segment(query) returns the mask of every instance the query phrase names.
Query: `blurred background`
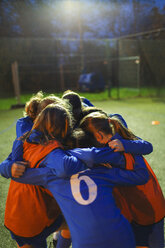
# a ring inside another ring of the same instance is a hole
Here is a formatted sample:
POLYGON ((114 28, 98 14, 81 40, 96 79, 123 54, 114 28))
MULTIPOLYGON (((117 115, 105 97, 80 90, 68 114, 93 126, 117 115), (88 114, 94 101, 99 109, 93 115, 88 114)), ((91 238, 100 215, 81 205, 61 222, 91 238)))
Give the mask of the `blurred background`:
MULTIPOLYGON (((23 117, 24 105, 37 91, 43 91, 45 96, 52 93, 60 97, 64 91, 68 89, 74 90, 91 101, 97 107, 108 113, 120 113, 127 122, 129 127, 138 136, 152 143, 154 147, 153 151, 147 158, 157 176, 163 192, 165 192, 165 182, 164 178, 165 168, 164 164, 165 158, 164 144, 165 124, 165 0, 160 0, 0 0, 0 131, 0 155, 1 163, 11 151, 13 142, 15 138, 15 126, 17 119, 23 117)), ((11 239, 9 231, 4 226, 4 215, 6 198, 10 181, 0 176, 0 248, 17 248, 16 243, 11 239)), ((48 239, 49 246, 52 239, 51 235, 48 239)))
POLYGON ((117 90, 116 96, 119 97, 119 91, 123 88, 134 89, 138 96, 142 95, 144 90, 150 95, 165 96, 165 2, 161 0, 70 0, 0 0, 0 97, 8 97, 22 93, 32 93, 42 90, 45 92, 59 92, 69 89, 86 92, 98 92, 107 90, 109 98, 111 96, 113 88, 117 90))

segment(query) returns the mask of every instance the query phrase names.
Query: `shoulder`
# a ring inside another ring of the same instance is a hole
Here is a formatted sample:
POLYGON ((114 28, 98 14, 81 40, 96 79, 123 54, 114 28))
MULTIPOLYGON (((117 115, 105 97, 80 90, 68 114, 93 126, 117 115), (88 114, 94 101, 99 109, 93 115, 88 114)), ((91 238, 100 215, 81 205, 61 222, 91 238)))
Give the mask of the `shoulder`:
POLYGON ((62 163, 63 163, 64 157, 69 155, 65 152, 65 151, 60 148, 57 148, 53 150, 47 155, 45 160, 43 161, 46 162, 46 166, 49 165, 48 167, 52 168, 52 166, 53 168, 55 164, 59 164, 58 165, 62 163))
POLYGON ((31 118, 27 116, 28 117, 23 117, 17 120, 16 127, 16 131, 17 137, 18 137, 22 136, 25 132, 30 131, 33 125, 33 122, 31 118))

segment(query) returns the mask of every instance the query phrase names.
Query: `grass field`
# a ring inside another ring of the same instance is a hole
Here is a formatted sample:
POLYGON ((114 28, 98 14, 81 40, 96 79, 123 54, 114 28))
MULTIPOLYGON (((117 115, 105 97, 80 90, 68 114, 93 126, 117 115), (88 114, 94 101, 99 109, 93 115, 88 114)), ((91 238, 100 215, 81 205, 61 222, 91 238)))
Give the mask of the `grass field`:
MULTIPOLYGON (((124 118, 126 120, 129 127, 136 135, 152 143, 154 149, 152 154, 145 156, 156 174, 160 184, 165 195, 165 167, 164 163, 165 159, 165 102, 160 100, 155 100, 143 98, 137 98, 135 99, 126 99, 118 101, 117 100, 95 101, 92 99, 95 106, 103 109, 108 113, 120 113, 124 118), (150 124, 155 120, 157 120, 161 123, 158 125, 154 125, 150 124)), ((4 160, 11 151, 12 143, 15 138, 15 123, 18 118, 22 117, 23 109, 8 110, 10 108, 6 108, 6 104, 8 104, 5 99, 0 101, 5 101, 1 103, 0 116, 0 162, 4 160), (3 109, 2 106, 5 106, 3 109)), ((4 216, 5 204, 9 183, 10 181, 4 178, 0 177, 0 243, 0 248, 16 248, 15 243, 11 239, 9 233, 3 225, 4 220, 4 216)))

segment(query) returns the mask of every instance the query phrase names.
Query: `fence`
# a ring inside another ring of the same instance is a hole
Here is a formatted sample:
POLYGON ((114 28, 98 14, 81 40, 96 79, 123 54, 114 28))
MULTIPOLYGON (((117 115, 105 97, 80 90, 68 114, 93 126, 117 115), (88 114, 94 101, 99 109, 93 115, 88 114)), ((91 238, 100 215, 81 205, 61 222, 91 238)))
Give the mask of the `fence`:
POLYGON ((20 39, 10 38, 0 38, 0 92, 8 94, 13 92, 11 64, 16 60, 18 64, 19 81, 21 88, 21 92, 35 92, 39 90, 53 92, 62 91, 69 88, 74 90, 78 90, 78 78, 82 72, 101 72, 108 87, 109 83, 113 87, 129 87, 133 88, 146 87, 156 87, 160 89, 165 86, 165 40, 158 40, 108 39, 83 40, 83 47, 80 47, 79 40, 67 39, 69 40, 42 39, 18 38, 20 39))

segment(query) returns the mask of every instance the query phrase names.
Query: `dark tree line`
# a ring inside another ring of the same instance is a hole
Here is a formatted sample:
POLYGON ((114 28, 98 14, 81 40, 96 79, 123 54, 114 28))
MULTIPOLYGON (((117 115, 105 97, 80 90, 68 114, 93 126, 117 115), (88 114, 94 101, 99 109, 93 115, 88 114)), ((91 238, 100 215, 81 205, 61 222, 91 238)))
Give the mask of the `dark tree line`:
MULTIPOLYGON (((80 33, 84 38, 111 38, 150 30, 159 29, 165 27, 165 5, 163 9, 161 9, 156 6, 154 0, 109 0, 73 1, 74 5, 74 9, 66 9, 66 3, 70 1, 62 0, 7 0, 0 0, 0 37, 34 37, 32 38, 41 37, 58 37, 75 38, 80 37, 80 33)), ((155 39, 160 38, 165 39, 165 32, 160 32, 162 33, 150 34, 151 38, 155 39)))

